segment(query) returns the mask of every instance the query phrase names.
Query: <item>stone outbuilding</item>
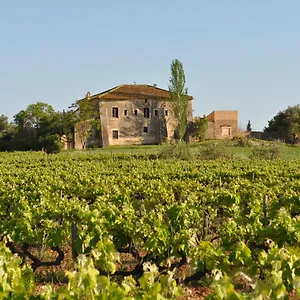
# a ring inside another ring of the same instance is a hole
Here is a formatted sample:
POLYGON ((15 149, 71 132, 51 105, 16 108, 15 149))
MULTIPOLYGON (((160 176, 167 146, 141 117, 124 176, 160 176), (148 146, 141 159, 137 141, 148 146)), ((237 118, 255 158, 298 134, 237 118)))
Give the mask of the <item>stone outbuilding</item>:
MULTIPOLYGON (((103 147, 114 145, 154 144, 157 144, 174 138, 174 132, 176 125, 173 112, 170 103, 170 94, 168 90, 161 89, 154 85, 124 84, 94 95, 87 94, 83 101, 93 101, 98 110, 98 118, 100 119, 101 127, 99 131, 92 134, 88 139, 84 141, 80 138, 79 133, 80 123, 75 130, 74 145, 76 149, 81 149, 88 146, 92 143, 97 143, 98 146, 103 147)), ((192 108, 192 101, 193 97, 188 96, 188 124, 191 125, 193 121, 192 108)))
POLYGON ((231 138, 236 135, 238 134, 238 111, 232 110, 222 110, 218 111, 214 111, 205 118, 208 122, 208 126, 207 131, 206 138, 217 139, 231 138))

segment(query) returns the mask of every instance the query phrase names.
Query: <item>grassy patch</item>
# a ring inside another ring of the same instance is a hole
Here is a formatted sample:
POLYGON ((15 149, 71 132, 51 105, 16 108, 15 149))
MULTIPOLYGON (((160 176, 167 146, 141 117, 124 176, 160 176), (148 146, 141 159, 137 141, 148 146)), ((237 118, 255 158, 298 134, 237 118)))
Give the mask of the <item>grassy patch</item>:
MULTIPOLYGON (((74 151, 70 151, 70 155, 79 155, 83 153, 87 154, 90 153, 96 153, 110 155, 156 155, 160 153, 165 149, 166 145, 133 145, 131 146, 111 146, 111 147, 86 150, 74 151)), ((224 141, 208 140, 203 142, 190 144, 189 147, 196 153, 200 151, 200 148, 207 147, 225 147, 233 156, 233 158, 240 159, 248 159, 252 152, 253 146, 250 147, 238 146, 232 144, 231 141, 224 141)), ((282 158, 288 160, 300 160, 300 146, 293 146, 281 144, 282 152, 282 158)), ((277 145, 277 143, 268 142, 268 145, 277 145)))

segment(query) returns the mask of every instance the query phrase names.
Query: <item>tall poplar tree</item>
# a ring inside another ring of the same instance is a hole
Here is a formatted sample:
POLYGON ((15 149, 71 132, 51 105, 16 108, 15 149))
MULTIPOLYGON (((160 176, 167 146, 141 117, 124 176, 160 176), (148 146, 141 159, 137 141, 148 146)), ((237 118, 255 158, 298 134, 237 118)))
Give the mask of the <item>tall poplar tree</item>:
POLYGON ((169 89, 171 100, 171 105, 177 125, 175 131, 175 136, 177 140, 182 140, 186 132, 187 128, 188 106, 188 92, 185 86, 186 81, 185 79, 185 75, 182 63, 176 59, 171 62, 171 75, 170 80, 169 89))

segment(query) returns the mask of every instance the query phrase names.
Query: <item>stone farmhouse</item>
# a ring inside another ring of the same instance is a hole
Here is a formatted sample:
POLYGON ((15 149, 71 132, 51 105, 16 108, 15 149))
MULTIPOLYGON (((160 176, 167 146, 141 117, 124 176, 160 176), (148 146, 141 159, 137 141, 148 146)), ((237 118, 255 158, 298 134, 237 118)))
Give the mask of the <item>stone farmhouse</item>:
MULTIPOLYGON (((101 127, 98 132, 94 132, 92 136, 83 142, 77 130, 82 124, 79 123, 75 128, 74 145, 75 149, 81 149, 87 147, 92 143, 97 143, 98 146, 103 147, 115 145, 152 144, 157 144, 174 138, 174 132, 176 124, 170 102, 170 95, 169 91, 157 87, 156 85, 124 84, 94 95, 87 93, 86 98, 80 100, 94 101, 98 110, 101 127)), ((188 123, 190 129, 193 121, 192 108, 192 103, 193 97, 189 96, 188 107, 188 123)), ((188 133, 186 139, 190 138, 188 133)))
POLYGON ((236 135, 237 135, 239 131, 238 126, 238 111, 232 110, 223 110, 221 111, 214 111, 207 116, 206 115, 206 119, 208 122, 208 127, 206 135, 206 138, 217 139, 231 138, 236 135))

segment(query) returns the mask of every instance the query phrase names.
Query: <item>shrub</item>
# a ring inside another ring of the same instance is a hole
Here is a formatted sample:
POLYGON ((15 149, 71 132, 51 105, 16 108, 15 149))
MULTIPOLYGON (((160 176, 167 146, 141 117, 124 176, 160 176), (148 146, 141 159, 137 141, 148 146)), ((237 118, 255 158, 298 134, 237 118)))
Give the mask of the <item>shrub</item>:
POLYGON ((88 149, 95 149, 100 148, 99 143, 97 141, 93 141, 93 140, 89 142, 87 146, 88 149))
POLYGON ((240 147, 247 147, 251 146, 251 144, 247 138, 246 137, 236 136, 235 138, 234 136, 232 140, 233 146, 240 147))
POLYGON ((200 151, 198 155, 199 158, 202 159, 212 160, 217 159, 230 159, 232 158, 232 154, 229 148, 228 148, 222 143, 213 143, 215 144, 211 144, 205 145, 206 146, 200 148, 200 151))
POLYGON ((193 136, 199 141, 204 141, 206 137, 206 134, 208 126, 208 121, 204 118, 206 117, 195 117, 193 127, 193 136))
POLYGON ((175 143, 166 144, 162 149, 158 155, 159 158, 172 158, 186 160, 193 158, 193 152, 189 145, 184 142, 173 142, 175 143))
POLYGON ((58 134, 54 134, 52 135, 48 135, 39 139, 39 141, 41 145, 46 153, 59 153, 62 149, 62 144, 60 136, 58 134))
POLYGON ((282 157, 282 149, 280 146, 276 145, 273 145, 269 146, 256 146, 252 151, 249 158, 252 159, 264 159, 268 160, 279 159, 282 157))

